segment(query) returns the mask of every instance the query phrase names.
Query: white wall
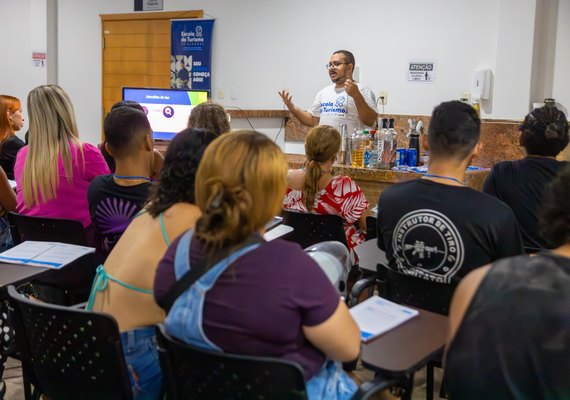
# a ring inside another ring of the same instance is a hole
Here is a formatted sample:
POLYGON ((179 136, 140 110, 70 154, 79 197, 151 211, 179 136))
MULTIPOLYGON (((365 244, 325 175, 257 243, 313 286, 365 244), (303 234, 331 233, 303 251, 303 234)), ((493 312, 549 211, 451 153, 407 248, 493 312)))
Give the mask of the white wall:
MULTIPOLYGON (((554 69, 553 88, 552 95, 566 110, 570 110, 570 23, 570 0, 559 0, 559 6, 557 26, 556 49, 554 63, 554 69)), ((566 115, 570 118, 570 113, 566 115)))
MULTIPOLYGON (((0 42, 0 51, 2 58, 0 65, 0 93, 15 96, 21 100, 24 111, 25 125, 18 135, 23 138, 28 126, 27 122, 26 101, 28 92, 36 86, 46 83, 47 68, 36 67, 32 66, 32 51, 46 51, 46 41, 45 37, 46 23, 46 0, 20 0, 18 1, 4 1, 0 7, 0 25, 4 33, 0 42)), ((52 61, 48 59, 48 63, 52 61)))
MULTIPOLYGON (((324 66, 332 51, 341 48, 352 50, 361 69, 361 79, 377 93, 382 89, 388 92, 387 113, 408 114, 430 114, 433 106, 444 100, 453 99, 470 90, 473 72, 480 67, 490 67, 494 73, 493 100, 482 104, 483 116, 493 118, 521 118, 528 110, 531 98, 535 30, 536 0, 362 0, 356 3, 337 0, 302 1, 232 0, 165 0, 165 11, 203 9, 208 16, 216 19, 213 48, 213 99, 225 105, 262 109, 282 109, 282 104, 276 91, 289 88, 297 105, 308 108, 318 90, 329 83, 324 66), (433 84, 414 84, 405 81, 406 62, 411 59, 431 59, 437 62, 437 81, 433 84), (238 100, 229 100, 232 87, 237 88, 238 100), (225 92, 224 99, 215 98, 218 88, 225 92)), ((91 142, 99 142, 101 127, 101 63, 100 14, 133 12, 133 0, 57 0, 58 35, 57 80, 70 94, 74 102, 82 138, 91 142)), ((0 74, 3 78, 2 90, 24 98, 32 87, 46 82, 45 70, 32 69, 30 58, 32 38, 40 28, 30 5, 53 0, 21 0, 0 4, 0 26, 19 31, 18 41, 9 45, 14 62, 0 64, 0 74)), ((569 26, 562 23, 570 18, 570 0, 559 0, 556 52, 554 59, 553 97, 570 103, 569 71, 570 65, 569 26)), ((255 127, 272 136, 277 134, 281 121, 252 121, 255 127)), ((248 121, 233 120, 234 126, 245 127, 248 121)))

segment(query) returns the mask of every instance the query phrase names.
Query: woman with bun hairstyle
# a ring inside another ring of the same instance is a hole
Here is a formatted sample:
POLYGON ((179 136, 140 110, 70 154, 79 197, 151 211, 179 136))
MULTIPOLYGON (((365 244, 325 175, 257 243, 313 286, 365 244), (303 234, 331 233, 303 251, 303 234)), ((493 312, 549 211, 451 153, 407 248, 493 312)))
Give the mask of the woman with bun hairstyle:
POLYGON ((69 95, 58 85, 44 85, 35 88, 28 94, 27 107, 30 119, 29 134, 29 144, 21 149, 17 156, 14 168, 14 172, 18 190, 17 197, 17 212, 25 215, 78 220, 87 228, 91 223, 87 197, 87 189, 91 181, 97 176, 110 173, 105 160, 96 146, 80 141, 73 107, 69 95))
POLYGON ((198 169, 196 180, 196 201, 202 213, 195 226, 173 242, 158 268, 153 292, 159 305, 168 308, 170 304, 166 301, 173 286, 190 269, 199 269, 202 275, 174 301, 165 321, 165 328, 171 335, 194 346, 214 351, 256 356, 280 357, 300 364, 305 374, 309 399, 349 399, 356 390, 356 385, 342 370, 339 361, 352 361, 358 356, 360 345, 359 330, 338 293, 321 269, 297 244, 278 239, 266 243, 262 238, 265 224, 279 212, 286 185, 287 163, 280 148, 263 134, 250 131, 238 131, 217 138, 206 150, 198 169))
POLYGON ((304 168, 290 171, 287 178, 288 190, 283 202, 283 209, 287 211, 306 213, 338 215, 344 219, 344 229, 350 251, 365 240, 366 225, 364 213, 369 204, 364 194, 357 184, 349 176, 337 176, 333 174, 333 164, 340 149, 341 143, 340 133, 333 127, 324 125, 312 128, 309 132, 305 141, 306 163, 304 168))
POLYGON ((520 135, 520 145, 524 147, 526 152, 526 157, 519 160, 500 162, 493 167, 484 184, 483 191, 496 197, 505 203, 512 209, 519 224, 524 246, 527 252, 533 252, 539 249, 552 248, 548 241, 540 235, 538 228, 538 216, 542 206, 545 187, 553 180, 556 174, 568 163, 556 160, 556 156, 569 144, 569 127, 567 118, 563 112, 554 107, 545 106, 534 110, 526 116, 523 122, 519 127, 520 135))
POLYGON ((20 100, 15 97, 7 95, 0 95, 0 165, 9 179, 14 179, 14 165, 17 153, 25 144, 21 139, 16 136, 16 132, 20 130, 24 124, 24 119, 20 100))

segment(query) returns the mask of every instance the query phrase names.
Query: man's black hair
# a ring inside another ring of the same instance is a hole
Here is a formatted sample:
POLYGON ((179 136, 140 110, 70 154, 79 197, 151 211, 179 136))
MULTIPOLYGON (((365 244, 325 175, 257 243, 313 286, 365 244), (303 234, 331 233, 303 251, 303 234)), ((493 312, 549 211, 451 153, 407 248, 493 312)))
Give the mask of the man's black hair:
POLYGON ((144 112, 136 108, 129 106, 123 106, 112 109, 105 118, 104 123, 105 142, 109 145, 114 156, 130 150, 130 146, 135 143, 151 131, 150 124, 144 112))
POLYGON ((460 160, 465 159, 472 151, 478 142, 480 135, 480 119, 473 107, 460 101, 451 101, 441 103, 433 111, 428 131, 428 141, 430 149, 430 155, 436 157, 440 156, 460 160))
POLYGON ((338 50, 333 53, 334 54, 343 54, 343 55, 345 58, 345 62, 353 65, 354 68, 355 64, 355 58, 352 52, 345 50, 338 50))

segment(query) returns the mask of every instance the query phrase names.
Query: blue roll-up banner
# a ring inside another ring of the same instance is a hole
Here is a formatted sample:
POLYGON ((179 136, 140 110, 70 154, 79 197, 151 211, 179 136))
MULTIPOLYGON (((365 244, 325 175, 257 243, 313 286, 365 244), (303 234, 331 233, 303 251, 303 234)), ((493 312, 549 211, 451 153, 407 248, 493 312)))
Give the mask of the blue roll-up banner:
POLYGON ((214 20, 210 19, 195 19, 191 20, 172 20, 171 25, 171 88, 189 89, 211 90, 211 48, 214 20))

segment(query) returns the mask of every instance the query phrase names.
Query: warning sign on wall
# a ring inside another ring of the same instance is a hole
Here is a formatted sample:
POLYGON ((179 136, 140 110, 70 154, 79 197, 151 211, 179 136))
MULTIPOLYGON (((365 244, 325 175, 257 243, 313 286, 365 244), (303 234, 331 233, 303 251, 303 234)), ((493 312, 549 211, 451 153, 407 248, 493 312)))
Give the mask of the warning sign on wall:
POLYGON ((431 61, 408 61, 407 79, 409 82, 432 83, 435 81, 436 71, 436 66, 435 62, 431 61))
POLYGON ((32 60, 33 66, 38 67, 46 67, 46 63, 47 59, 46 54, 45 52, 32 52, 32 60))

